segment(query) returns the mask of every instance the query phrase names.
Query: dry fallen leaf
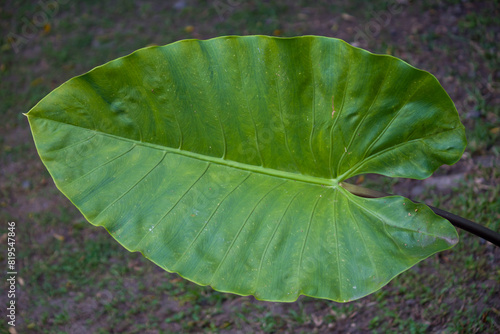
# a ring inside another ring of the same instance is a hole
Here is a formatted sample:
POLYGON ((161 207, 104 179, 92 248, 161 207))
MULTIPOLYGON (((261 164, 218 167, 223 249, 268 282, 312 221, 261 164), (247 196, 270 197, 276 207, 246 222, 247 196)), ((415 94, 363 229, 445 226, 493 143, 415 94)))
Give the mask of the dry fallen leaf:
POLYGON ((43 28, 43 32, 45 35, 49 33, 50 33, 51 29, 51 24, 47 23, 49 24, 45 24, 43 28))
POLYGON ((500 134, 500 127, 497 127, 490 129, 490 133, 495 134, 493 135, 500 134))
POLYGON ((44 81, 43 77, 40 77, 35 79, 30 83, 30 87, 31 85, 32 87, 40 85, 44 81))
POLYGON ((311 316, 316 327, 320 327, 323 323, 323 317, 314 315, 313 313, 311 316))
POLYGON ((351 15, 346 13, 342 13, 341 16, 342 19, 346 21, 353 22, 355 20, 354 16, 351 15))

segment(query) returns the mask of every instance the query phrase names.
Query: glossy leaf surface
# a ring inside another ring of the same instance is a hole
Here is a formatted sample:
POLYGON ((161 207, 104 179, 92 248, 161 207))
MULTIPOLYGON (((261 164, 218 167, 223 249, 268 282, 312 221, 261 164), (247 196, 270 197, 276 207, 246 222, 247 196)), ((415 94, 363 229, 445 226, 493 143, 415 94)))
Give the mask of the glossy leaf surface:
POLYGON ((250 36, 246 37, 223 37, 205 41, 187 40, 160 47, 150 47, 108 63, 67 82, 47 96, 27 114, 38 151, 58 187, 94 225, 103 226, 128 250, 139 251, 161 267, 202 285, 209 284, 215 289, 272 301, 294 301, 300 294, 340 301, 349 301, 376 291, 396 275, 434 253, 452 247, 458 240, 456 229, 425 206, 397 196, 375 199, 356 197, 338 183, 357 174, 370 173, 421 179, 430 176, 439 165, 456 163, 465 149, 465 133, 453 103, 434 77, 393 57, 376 55, 351 46, 340 40, 320 37, 277 38, 250 36))

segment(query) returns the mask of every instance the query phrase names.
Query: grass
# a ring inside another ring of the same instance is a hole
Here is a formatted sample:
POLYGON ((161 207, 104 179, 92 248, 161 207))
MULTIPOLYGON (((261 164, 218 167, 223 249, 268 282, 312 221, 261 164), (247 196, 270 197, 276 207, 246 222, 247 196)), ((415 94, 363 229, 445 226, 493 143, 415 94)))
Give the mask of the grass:
MULTIPOLYGON (((3 33, 0 54, 0 222, 16 221, 18 225, 18 298, 18 333, 99 333, 252 332, 269 333, 282 332, 311 333, 336 332, 413 333, 432 332, 455 333, 496 333, 500 331, 500 273, 498 249, 462 231, 460 243, 451 250, 434 255, 399 276, 381 290, 361 300, 343 304, 303 297, 291 304, 264 303, 254 299, 216 292, 208 287, 201 287, 158 268, 138 254, 125 251, 102 229, 91 226, 57 190, 35 152, 24 113, 61 83, 96 66, 151 44, 163 45, 184 38, 204 38, 232 34, 258 34, 290 36, 301 34, 313 34, 338 37, 353 43, 355 28, 362 28, 373 19, 372 12, 386 9, 386 1, 374 1, 364 10, 360 0, 347 3, 272 1, 260 2, 222 1, 224 11, 218 10, 212 1, 180 1, 177 10, 165 2, 145 1, 124 1, 105 5, 98 1, 65 2, 42 29, 15 53, 6 37, 9 32, 21 33, 24 18, 31 19, 41 8, 32 2, 15 1, 0 5, 0 24, 3 33), (349 14, 354 18, 347 20, 341 14, 349 14)), ((499 2, 424 1, 410 3, 402 13, 391 17, 391 24, 360 46, 378 53, 390 53, 435 74, 453 99, 467 130, 469 145, 463 160, 455 166, 438 169, 438 177, 463 173, 465 178, 450 190, 427 187, 417 199, 463 216, 496 230, 500 230, 500 174, 498 170, 500 121, 498 35, 499 2)), ((362 185, 411 197, 411 189, 422 182, 366 176, 362 185)), ((7 332, 7 323, 1 320, 0 332, 7 332)))

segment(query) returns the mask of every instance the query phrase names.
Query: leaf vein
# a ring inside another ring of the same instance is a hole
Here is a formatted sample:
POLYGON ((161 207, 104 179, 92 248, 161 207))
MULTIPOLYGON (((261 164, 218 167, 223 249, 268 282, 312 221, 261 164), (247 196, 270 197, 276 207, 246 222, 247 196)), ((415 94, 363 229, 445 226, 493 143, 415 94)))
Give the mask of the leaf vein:
MULTIPOLYGON (((259 142, 258 135, 258 131, 253 114, 251 110, 249 101, 248 100, 247 94, 243 94, 245 98, 246 107, 249 114, 254 128, 254 132, 256 147, 261 162, 261 166, 264 166, 264 164, 259 142)), ((244 84, 243 77, 242 73, 246 72, 241 69, 241 65, 239 59, 239 52, 236 52, 236 61, 238 65, 237 65, 240 70, 238 71, 240 79, 242 92, 243 90, 244 92, 244 84)))
POLYGON ((338 194, 341 190, 336 189, 334 196, 334 214, 335 220, 334 224, 335 228, 335 240, 337 251, 336 250, 337 260, 338 282, 338 295, 339 301, 341 298, 341 293, 342 291, 341 286, 342 278, 342 274, 340 266, 340 255, 339 244, 338 225, 339 221, 338 212, 337 208, 338 208, 337 202, 338 194))
MULTIPOLYGON (((406 141, 402 142, 378 152, 359 162, 340 176, 337 179, 341 181, 346 179, 349 177, 354 176, 358 169, 360 168, 369 161, 379 156, 384 154, 389 151, 393 150, 411 143, 417 141, 421 141, 426 138, 452 131, 455 131, 459 128, 452 128, 444 131, 434 133, 421 137, 406 141)), ((424 140, 423 143, 427 145, 424 140)))
POLYGON ((184 193, 168 211, 153 225, 151 229, 149 229, 146 233, 136 245, 134 249, 139 250, 140 245, 145 239, 158 225, 180 202, 186 195, 199 181, 206 173, 210 167, 211 163, 207 163, 207 167, 205 168, 203 172, 197 179, 184 193))
POLYGON ((241 232, 246 225, 249 219, 253 214, 260 203, 273 191, 282 185, 288 182, 288 180, 283 181, 285 182, 280 183, 271 189, 264 195, 261 198, 254 206, 253 208, 245 220, 235 236, 232 241, 230 245, 226 251, 221 261, 215 271, 212 277, 211 281, 213 282, 213 279, 217 274, 219 270, 222 266, 228 255, 233 247, 241 232))
POLYGON ((392 124, 400 114, 401 112, 414 95, 422 88, 427 78, 425 78, 425 79, 421 81, 417 88, 409 96, 404 103, 403 102, 397 111, 396 111, 391 119, 380 133, 365 151, 363 157, 361 161, 366 157, 366 155, 380 139, 390 127, 392 124))
POLYGON ((298 268, 298 276, 299 284, 300 286, 301 272, 302 266, 303 256, 307 242, 315 211, 317 206, 319 202, 322 197, 318 196, 317 200, 316 200, 312 210, 308 224, 308 226, 302 247, 300 254, 298 268))
POLYGON ((315 125, 316 103, 316 85, 314 72, 314 68, 312 60, 312 58, 310 58, 310 62, 312 82, 313 93, 312 106, 312 120, 311 131, 309 141, 309 145, 312 156, 315 163, 317 162, 313 148, 313 141, 315 129, 315 125))
MULTIPOLYGON (((355 203, 358 207, 372 215, 378 218, 381 222, 385 232, 400 251, 401 253, 405 253, 404 252, 401 247, 396 241, 392 235, 388 231, 386 227, 386 225, 388 225, 394 227, 399 228, 399 226, 394 226, 387 223, 384 218, 380 217, 377 213, 369 210, 363 206, 358 203, 354 200, 343 193, 343 195, 348 199, 346 200, 355 203)), ((406 228, 401 228, 404 229, 406 228)))
MULTIPOLYGON (((333 178, 335 178, 334 172, 333 167, 333 150, 334 146, 333 139, 333 133, 337 123, 341 115, 341 113, 344 109, 346 93, 347 92, 350 80, 350 76, 352 65, 352 57, 347 57, 348 60, 349 58, 348 64, 347 77, 342 99, 341 105, 340 109, 336 112, 336 115, 334 119, 334 122, 331 127, 330 132, 330 146, 329 167, 332 179, 333 178)), ((334 104, 333 95, 332 97, 332 109, 334 104)))
POLYGON ((249 173, 242 181, 227 194, 224 197, 212 212, 209 217, 190 244, 188 246, 181 256, 172 267, 173 268, 177 265, 190 250, 197 240, 201 234, 205 229, 215 214, 222 205, 223 202, 238 188, 253 174, 249 173))
POLYGON ((283 129, 284 134, 285 146, 291 158, 297 169, 298 171, 299 169, 298 165, 290 149, 288 141, 288 136, 286 128, 283 117, 283 109, 281 101, 281 94, 279 86, 279 80, 276 80, 276 84, 278 103, 278 108, 281 122, 283 129))
POLYGON ((74 146, 82 145, 84 143, 90 140, 98 134, 96 133, 95 133, 89 137, 77 142, 70 145, 65 146, 58 149, 53 150, 49 151, 48 152, 52 153, 65 150, 74 146))
MULTIPOLYGON (((281 178, 285 178, 296 181, 303 182, 307 184, 316 184, 334 186, 338 184, 335 180, 295 173, 258 166, 227 159, 222 159, 184 150, 167 146, 163 146, 148 142, 139 142, 134 139, 124 137, 120 137, 115 135, 103 132, 99 132, 99 134, 105 136, 118 140, 135 144, 157 150, 164 151, 186 157, 223 166, 228 166, 236 169, 258 173, 264 175, 277 176, 281 178)), ((88 131, 95 131, 90 129, 76 125, 37 116, 36 118, 43 119, 88 131)))
POLYGON ((375 271, 377 277, 380 277, 378 270, 378 267, 376 266, 371 253, 368 248, 364 235, 361 229, 358 221, 354 216, 351 210, 350 209, 350 205, 351 201, 347 200, 348 206, 348 211, 351 217, 351 220, 355 222, 357 226, 366 252, 373 267, 374 267, 375 271))
POLYGON ((351 137, 346 148, 346 150, 342 151, 342 154, 337 165, 336 171, 336 175, 339 175, 342 162, 350 148, 359 129, 369 114, 369 113, 378 97, 387 78, 393 63, 394 62, 391 62, 386 71, 382 80, 379 84, 379 87, 375 96, 372 100, 372 101, 369 107, 356 127, 356 129, 352 132, 351 137))
POLYGON ((131 187, 121 195, 112 202, 97 215, 94 219, 94 221, 96 221, 98 217, 108 209, 115 204, 131 191, 141 182, 154 170, 155 170, 157 166, 161 164, 167 154, 167 152, 165 152, 158 163, 153 167, 144 175, 137 181, 134 183, 132 187, 131 187))
POLYGON ((115 157, 96 167, 88 172, 84 174, 79 176, 71 181, 71 182, 66 185, 69 186, 75 182, 93 173, 97 170, 108 164, 121 157, 127 154, 132 151, 136 146, 137 148, 137 144, 134 143, 129 149, 124 152, 121 153, 115 157))
POLYGON ((292 198, 282 214, 278 223, 275 228, 271 237, 267 243, 259 263, 259 267, 256 281, 257 283, 256 287, 257 286, 259 286, 259 283, 261 271, 264 259, 267 253, 269 247, 277 232, 282 222, 292 203, 295 199, 302 191, 303 190, 299 190, 292 198))

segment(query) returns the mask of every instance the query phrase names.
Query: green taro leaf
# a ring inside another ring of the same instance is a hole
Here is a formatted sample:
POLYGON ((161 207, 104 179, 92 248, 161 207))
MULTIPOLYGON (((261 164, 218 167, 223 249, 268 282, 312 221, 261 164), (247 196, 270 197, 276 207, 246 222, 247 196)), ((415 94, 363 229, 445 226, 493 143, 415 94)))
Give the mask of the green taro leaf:
POLYGON ((161 267, 202 285, 211 285, 215 290, 253 296, 261 300, 291 302, 304 295, 344 302, 360 298, 381 288, 395 276, 430 255, 453 246, 459 239, 453 226, 422 204, 416 204, 400 196, 371 199, 355 196, 342 187, 341 181, 362 173, 376 173, 394 177, 425 179, 440 165, 456 163, 465 149, 465 133, 454 105, 435 77, 391 56, 375 55, 336 39, 310 36, 291 38, 248 36, 180 41, 166 46, 145 48, 96 68, 63 84, 37 104, 27 115, 39 154, 60 189, 93 225, 102 226, 128 250, 139 252, 161 267))

